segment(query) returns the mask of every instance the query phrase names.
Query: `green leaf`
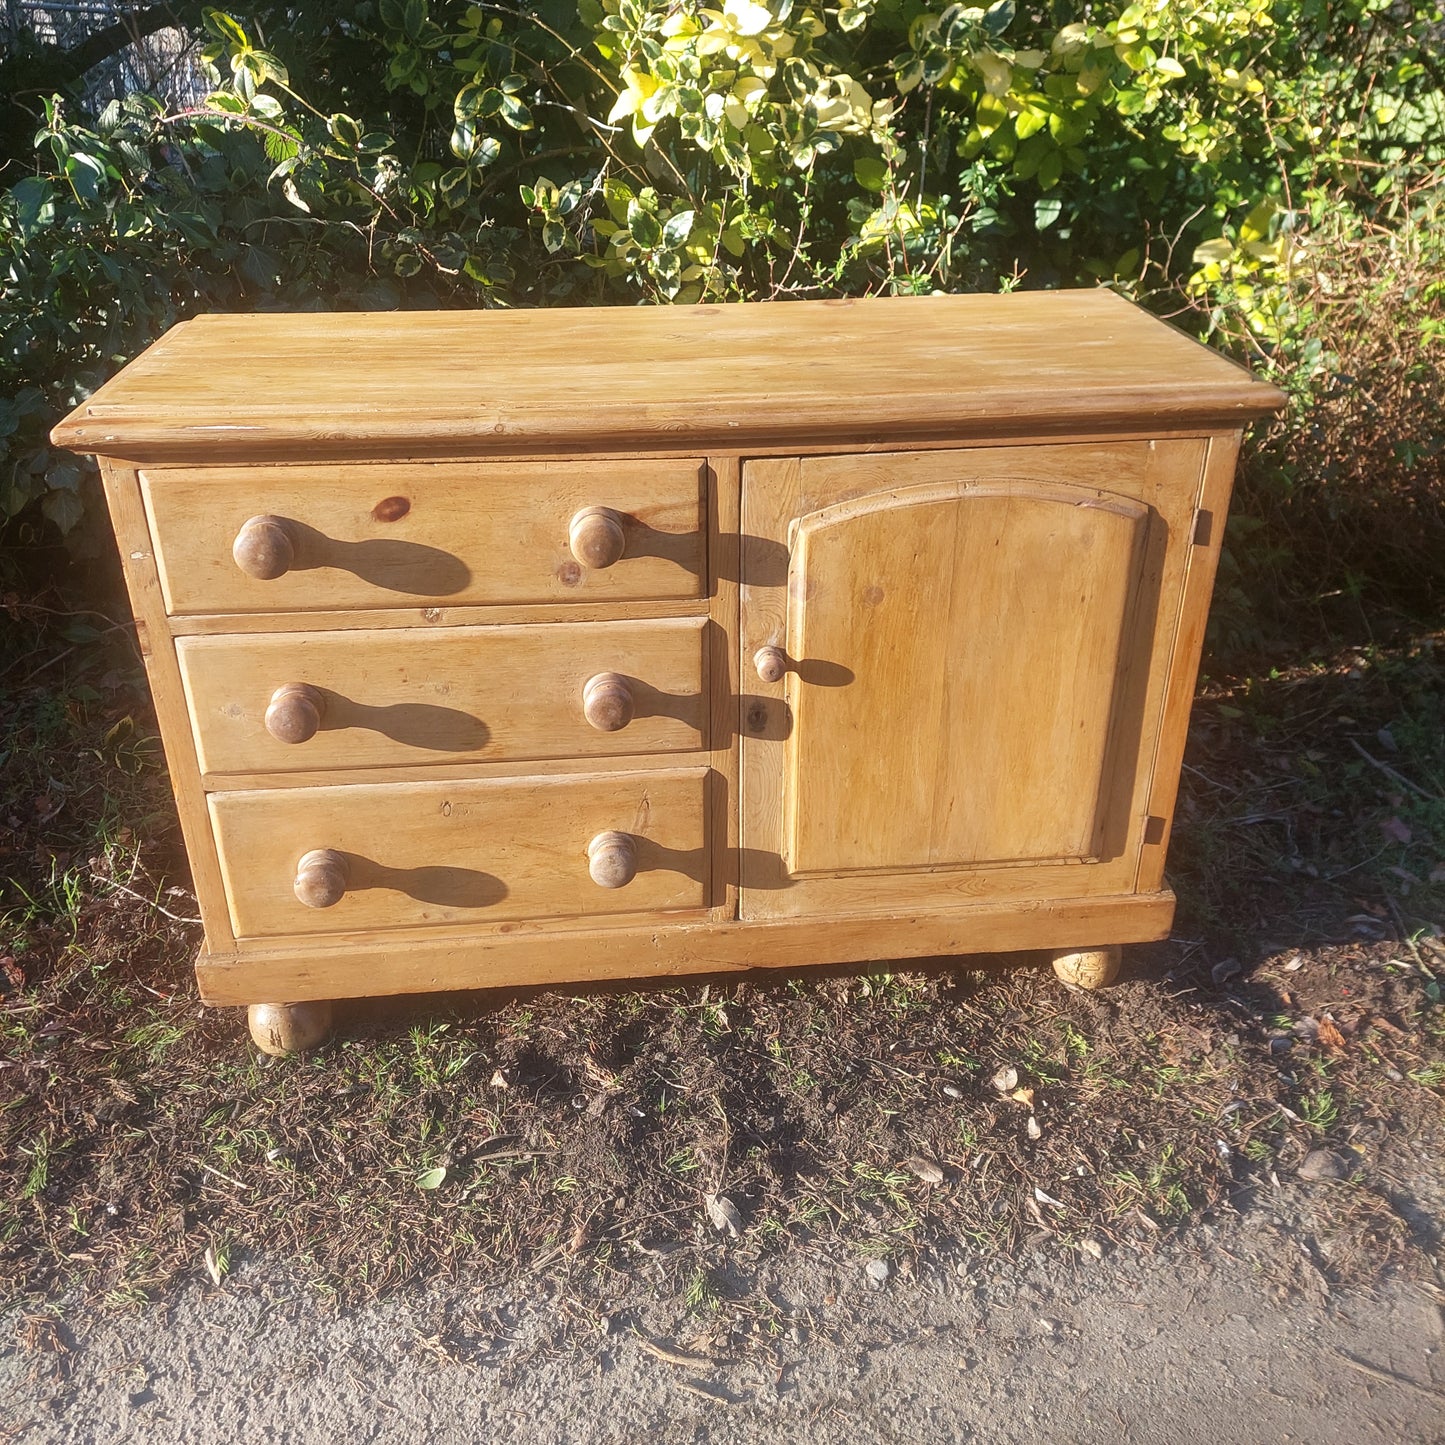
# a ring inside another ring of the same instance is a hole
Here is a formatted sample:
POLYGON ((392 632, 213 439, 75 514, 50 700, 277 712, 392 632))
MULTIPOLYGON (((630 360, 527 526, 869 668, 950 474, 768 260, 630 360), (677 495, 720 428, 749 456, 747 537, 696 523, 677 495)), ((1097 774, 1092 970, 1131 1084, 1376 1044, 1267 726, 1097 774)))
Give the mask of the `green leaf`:
POLYGON ((95 199, 106 173, 103 164, 93 156, 76 151, 65 160, 64 171, 78 199, 85 202, 95 199))
POLYGON ((682 246, 686 241, 694 225, 696 212, 691 209, 673 214, 666 222, 663 228, 662 239, 667 246, 674 248, 682 246))
POLYGON ((455 167, 445 172, 440 179, 439 186, 443 198, 449 205, 456 206, 464 203, 471 190, 471 172, 464 167, 455 167))
POLYGON ((887 187, 889 175, 888 167, 880 160, 872 157, 861 157, 854 162, 854 176, 857 183, 866 190, 881 192, 887 187))
POLYGON ((420 1173, 415 1182, 418 1188, 424 1190, 434 1190, 440 1187, 447 1177, 447 1168, 439 1166, 420 1173))
POLYGON ((466 160, 471 156, 476 147, 476 134, 473 123, 469 120, 459 122, 454 126, 449 143, 453 155, 459 159, 466 160))
POLYGON ((55 524, 62 534, 69 533, 79 522, 83 514, 83 503, 77 492, 69 490, 58 490, 47 492, 41 501, 41 509, 44 515, 55 524))
POLYGON ((1041 231, 1046 230, 1058 220, 1063 208, 1063 202, 1057 198, 1042 198, 1035 202, 1034 212, 1036 228, 1041 231))
POLYGON ((341 145, 349 149, 358 149, 362 140, 362 133, 359 123, 344 113, 336 113, 328 119, 328 129, 333 138, 341 145))
POLYGON ((513 95, 503 93, 500 108, 501 118, 516 131, 532 130, 534 124, 530 109, 513 95))
POLYGON ((16 220, 22 239, 28 239, 53 221, 55 213, 55 203, 50 184, 40 177, 24 177, 11 188, 10 194, 16 209, 16 220))
POLYGON ((454 118, 459 122, 476 119, 487 119, 501 113, 505 98, 501 89, 473 82, 465 86, 457 93, 454 103, 454 118))
POLYGON ((259 81, 272 80, 283 86, 289 86, 289 73, 283 63, 271 53, 254 49, 250 54, 259 81))
POLYGON ((203 21, 206 29, 214 36, 230 45, 245 48, 250 48, 250 42, 244 30, 234 18, 216 9, 206 9, 203 13, 203 21))
POLYGON ((1047 191, 1057 185, 1062 176, 1064 160, 1062 152, 1053 148, 1040 160, 1036 176, 1040 189, 1047 191))
POLYGON ((994 4, 990 5, 984 15, 983 22, 985 30, 994 38, 1001 36, 1012 23, 1015 17, 1015 0, 995 0, 994 4))

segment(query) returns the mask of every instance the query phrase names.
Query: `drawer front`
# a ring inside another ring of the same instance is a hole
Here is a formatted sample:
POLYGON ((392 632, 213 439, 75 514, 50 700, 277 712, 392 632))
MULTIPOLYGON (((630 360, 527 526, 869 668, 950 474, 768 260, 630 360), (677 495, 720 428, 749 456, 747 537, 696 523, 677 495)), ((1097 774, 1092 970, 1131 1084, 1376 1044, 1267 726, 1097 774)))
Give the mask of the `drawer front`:
POLYGON ((704 593, 703 464, 695 459, 604 462, 345 464, 143 470, 141 477, 167 608, 173 614, 228 613, 477 604, 501 605, 694 598, 704 593))
POLYGON ((668 620, 187 637, 178 640, 177 649, 202 771, 212 775, 395 765, 578 758, 691 750, 704 746, 703 641, 706 618, 668 620))
POLYGON ((706 904, 708 868, 705 825, 706 767, 643 773, 324 787, 211 794, 209 804, 235 934, 239 938, 349 934, 393 929, 702 909, 706 904), (593 869, 614 886, 594 882, 593 869))

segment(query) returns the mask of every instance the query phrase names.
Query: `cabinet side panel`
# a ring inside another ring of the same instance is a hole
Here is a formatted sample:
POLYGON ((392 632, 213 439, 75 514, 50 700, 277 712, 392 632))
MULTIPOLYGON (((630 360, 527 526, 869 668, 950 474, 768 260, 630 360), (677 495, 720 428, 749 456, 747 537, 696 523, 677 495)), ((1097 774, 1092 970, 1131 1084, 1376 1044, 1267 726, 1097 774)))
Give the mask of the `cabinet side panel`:
POLYGON ((217 855, 209 824, 196 751, 173 638, 170 633, 156 562, 155 551, 141 495, 137 471, 101 457, 101 475, 120 552, 168 766, 170 780, 210 951, 234 944, 217 855))
POLYGON ((1163 821, 1151 829, 1142 848, 1136 888, 1144 892, 1161 888, 1196 682, 1242 432, 1217 435, 1209 440, 1198 497, 1201 527, 1191 546, 1178 625, 1168 675, 1161 730, 1149 784, 1148 815, 1163 821))

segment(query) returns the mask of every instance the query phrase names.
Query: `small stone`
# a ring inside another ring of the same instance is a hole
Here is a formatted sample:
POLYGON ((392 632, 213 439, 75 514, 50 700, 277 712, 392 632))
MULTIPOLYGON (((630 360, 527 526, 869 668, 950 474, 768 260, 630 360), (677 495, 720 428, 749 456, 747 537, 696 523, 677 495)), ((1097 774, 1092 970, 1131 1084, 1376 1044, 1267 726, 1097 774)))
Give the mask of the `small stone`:
POLYGON ((1004 1066, 999 1068, 993 1076, 991 1082, 994 1088, 1001 1093, 1008 1094, 1017 1088, 1019 1077, 1017 1069, 1011 1066, 1004 1066))
POLYGON ((921 1156, 914 1156, 903 1161, 903 1167, 910 1171, 922 1182, 929 1185, 941 1185, 946 1177, 941 1167, 936 1163, 921 1156))
POLYGON ((871 1287, 881 1289, 886 1283, 892 1271, 889 1262, 885 1259, 870 1259, 865 1266, 865 1273, 871 1287))
POLYGON ((1088 1258, 1096 1262, 1101 1261, 1104 1254, 1103 1244, 1097 1239, 1091 1236, 1079 1241, 1079 1250, 1088 1258))
POLYGON ((963 1090, 953 1083, 943 1084, 942 1091, 948 1098, 959 1100, 963 1099, 964 1095, 963 1090))
POLYGON ((1027 1132, 1030 1139, 1036 1141, 1042 1138, 1042 1128, 1036 1117, 1030 1115, 1027 1124, 1027 1132))
POLYGON ((1315 1149, 1308 1153, 1297 1172, 1299 1178, 1308 1182, 1322 1182, 1347 1180, 1353 1171, 1349 1161, 1339 1154, 1327 1149, 1315 1149))
POLYGON ((1237 958, 1231 957, 1220 961, 1214 965, 1211 971, 1213 981, 1217 987, 1242 972, 1241 966, 1237 958))

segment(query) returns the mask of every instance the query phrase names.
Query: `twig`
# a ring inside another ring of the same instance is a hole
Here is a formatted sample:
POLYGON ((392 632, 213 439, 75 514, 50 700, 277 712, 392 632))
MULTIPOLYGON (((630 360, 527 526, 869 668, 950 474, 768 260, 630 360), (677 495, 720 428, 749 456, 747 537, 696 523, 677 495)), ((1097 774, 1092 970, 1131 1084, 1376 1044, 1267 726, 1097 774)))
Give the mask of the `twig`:
POLYGON ((718 1387, 700 1380, 688 1380, 684 1379, 676 1382, 677 1387, 693 1395, 716 1402, 730 1405, 736 1403, 732 1398, 718 1387))
POLYGON ((1425 1394, 1440 1398, 1445 1398, 1445 1391, 1419 1382, 1407 1376, 1374 1366, 1353 1356, 1345 1351, 1336 1349, 1336 1353, 1350 1366, 1382 1382, 1403 1385, 1425 1394))
POLYGON ((144 895, 112 878, 107 878, 92 869, 91 876, 96 882, 113 888, 147 905, 171 920, 189 924, 200 924, 204 921, 198 917, 189 917, 176 914, 144 895))
POLYGON ((637 1337, 641 1348, 649 1354, 662 1361, 679 1367, 690 1368, 706 1367, 715 1363, 711 1358, 674 1349, 646 1337, 639 1332, 637 1337))
POLYGON ((1416 784, 1393 768, 1370 754, 1355 738, 1348 739, 1352 746, 1370 764, 1397 783, 1413 792, 1424 800, 1432 802, 1445 802, 1445 798, 1437 794, 1433 794, 1416 784))

